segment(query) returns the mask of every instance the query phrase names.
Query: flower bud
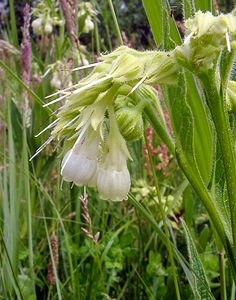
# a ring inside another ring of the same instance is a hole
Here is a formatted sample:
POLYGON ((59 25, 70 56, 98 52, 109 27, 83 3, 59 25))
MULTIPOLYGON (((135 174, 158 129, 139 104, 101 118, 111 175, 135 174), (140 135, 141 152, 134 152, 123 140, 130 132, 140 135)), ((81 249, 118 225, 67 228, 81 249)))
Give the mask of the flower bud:
POLYGON ((62 87, 62 83, 58 76, 57 75, 57 74, 53 76, 50 82, 51 86, 57 88, 55 89, 60 89, 62 87))
POLYGON ((124 53, 113 62, 112 68, 110 72, 114 79, 115 80, 119 82, 126 82, 131 80, 135 80, 139 78, 140 78, 142 70, 142 66, 139 61, 140 60, 132 55, 124 53))
POLYGON ((84 29, 83 27, 83 32, 88 33, 88 32, 93 30, 94 28, 94 24, 90 16, 86 16, 88 17, 85 19, 84 29))
POLYGON ((151 84, 173 84, 177 83, 177 78, 178 67, 174 61, 172 53, 157 52, 153 57, 151 61, 147 64, 146 68, 147 70, 146 74, 145 74, 147 78, 144 83, 151 84))
POLYGON ((42 18, 38 18, 36 19, 32 22, 32 24, 33 32, 38 35, 41 35, 43 31, 42 22, 42 18))
POLYGON ((134 141, 142 138, 143 134, 143 130, 144 128, 142 116, 142 111, 137 107, 130 108, 126 107, 127 108, 123 108, 119 109, 116 113, 116 116, 119 128, 122 135, 127 141, 134 141))
POLYGON ((53 28, 50 22, 46 22, 45 26, 44 27, 44 31, 47 35, 48 34, 52 33, 53 28))

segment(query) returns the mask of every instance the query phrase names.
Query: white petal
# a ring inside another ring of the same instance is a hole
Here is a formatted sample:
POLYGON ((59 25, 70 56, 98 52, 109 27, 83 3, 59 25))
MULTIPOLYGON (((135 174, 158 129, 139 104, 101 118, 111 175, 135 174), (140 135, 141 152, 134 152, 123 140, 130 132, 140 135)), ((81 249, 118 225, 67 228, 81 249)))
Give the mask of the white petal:
POLYGON ((109 168, 110 169, 105 169, 101 167, 100 167, 98 171, 97 183, 97 187, 100 194, 103 199, 110 199, 116 201, 121 201, 127 199, 127 195, 130 189, 130 176, 129 172, 127 168, 125 168, 121 171, 119 171, 109 168))
POLYGON ((81 160, 80 156, 73 153, 72 150, 69 150, 66 154, 62 162, 62 167, 63 167, 61 171, 61 175, 62 175, 64 180, 67 181, 74 181, 75 177, 76 177, 78 165, 80 165, 81 160), (64 167, 65 162, 66 162, 66 165, 64 167), (68 158, 69 156, 69 160, 68 158))
POLYGON ((80 156, 80 165, 77 166, 77 171, 75 175, 74 180, 75 184, 79 186, 88 185, 88 184, 91 180, 95 174, 97 169, 97 161, 95 160, 90 160, 83 156, 80 156))

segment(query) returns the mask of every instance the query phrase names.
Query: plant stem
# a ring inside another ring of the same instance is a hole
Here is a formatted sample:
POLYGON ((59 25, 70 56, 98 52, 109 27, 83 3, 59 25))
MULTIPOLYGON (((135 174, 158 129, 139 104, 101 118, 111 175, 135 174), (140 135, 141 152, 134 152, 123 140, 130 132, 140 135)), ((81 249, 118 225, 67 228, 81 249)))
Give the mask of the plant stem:
POLYGON ((123 42, 119 26, 116 16, 114 8, 112 1, 113 0, 108 0, 109 6, 111 10, 112 17, 114 21, 116 31, 118 40, 121 46, 122 44, 123 46, 123 42))
POLYGON ((231 300, 235 300, 235 284, 233 281, 232 285, 231 294, 231 300))
POLYGON ((167 224, 164 209, 161 200, 161 196, 158 183, 156 174, 153 162, 151 152, 150 154, 150 149, 148 145, 148 142, 146 134, 145 135, 145 142, 147 146, 148 154, 152 171, 153 179, 154 179, 154 183, 158 199, 158 202, 163 222, 164 230, 166 237, 166 243, 167 249, 169 253, 172 271, 173 273, 173 277, 176 293, 177 300, 181 300, 179 288, 178 283, 177 275, 175 265, 174 258, 171 246, 170 239, 170 235, 167 224))
POLYGON ((221 300, 227 300, 226 286, 225 273, 225 265, 224 252, 220 252, 219 255, 219 261, 220 277, 220 284, 221 296, 221 300))
MULTIPOLYGON (((223 98, 218 91, 215 81, 214 72, 210 76, 206 76, 202 75, 201 78, 208 105, 209 107, 216 130, 222 154, 222 158, 226 177, 227 188, 228 194, 231 219, 232 233, 234 246, 236 242, 236 164, 235 153, 228 115, 223 98)), ((233 247, 234 257, 236 257, 236 251, 233 247)))
POLYGON ((23 156, 22 160, 23 168, 25 176, 24 177, 24 190, 25 194, 24 195, 25 199, 27 202, 27 216, 28 234, 29 260, 29 271, 31 279, 31 284, 34 295, 35 296, 36 296, 35 291, 35 285, 34 276, 35 278, 34 269, 34 260, 33 243, 32 220, 31 194, 30 196, 30 180, 29 169, 29 165, 28 160, 29 162, 27 147, 26 119, 24 117, 23 128, 23 145, 22 152, 23 156))
POLYGON ((160 137, 167 145, 172 154, 177 157, 179 165, 182 170, 190 183, 198 194, 207 210, 211 220, 218 234, 227 254, 235 282, 236 280, 236 259, 233 250, 231 239, 227 235, 224 229, 220 216, 215 207, 212 197, 204 184, 192 170, 185 156, 180 153, 182 152, 175 152, 175 146, 170 137, 166 136, 166 130, 160 124, 157 119, 157 117, 151 108, 151 106, 147 106, 144 111, 149 121, 153 127, 156 132, 160 137), (169 140, 169 143, 167 144, 166 140, 169 140))
POLYGON ((10 19, 12 35, 13 42, 14 46, 18 48, 19 47, 19 43, 18 38, 17 29, 15 13, 15 5, 14 0, 10 0, 9 2, 10 12, 10 19))
POLYGON ((175 156, 175 146, 166 128, 164 128, 162 124, 158 120, 157 116, 153 110, 153 108, 150 103, 146 103, 146 108, 145 106, 144 112, 152 126, 156 132, 157 134, 167 146, 170 152, 175 156))

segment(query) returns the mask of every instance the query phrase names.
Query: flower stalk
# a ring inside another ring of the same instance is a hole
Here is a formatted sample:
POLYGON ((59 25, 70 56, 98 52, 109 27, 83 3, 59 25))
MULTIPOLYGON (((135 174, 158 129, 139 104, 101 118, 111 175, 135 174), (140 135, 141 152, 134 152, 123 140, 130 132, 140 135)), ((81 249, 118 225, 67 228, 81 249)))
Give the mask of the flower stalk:
MULTIPOLYGON (((232 233, 234 246, 236 243, 236 162, 235 153, 232 136, 228 115, 223 97, 217 87, 215 81, 214 76, 214 72, 211 74, 204 74, 200 75, 201 80, 204 90, 206 97, 207 103, 209 107, 215 127, 221 150, 222 154, 222 158, 226 177, 227 189, 228 193, 230 210, 231 217, 232 233)), ((235 259, 236 257, 236 250, 234 250, 235 259)))

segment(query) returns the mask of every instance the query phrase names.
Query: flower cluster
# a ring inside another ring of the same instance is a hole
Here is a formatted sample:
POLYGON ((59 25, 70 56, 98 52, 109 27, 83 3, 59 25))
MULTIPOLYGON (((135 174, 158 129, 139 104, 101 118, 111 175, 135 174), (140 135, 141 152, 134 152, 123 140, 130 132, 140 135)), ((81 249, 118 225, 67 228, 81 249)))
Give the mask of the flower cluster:
POLYGON ((103 141, 103 136, 101 133, 101 123, 97 124, 100 129, 96 130, 87 122, 83 127, 76 141, 70 150, 66 154, 62 162, 61 173, 65 181, 73 182, 79 186, 97 186, 99 193, 103 199, 112 199, 116 201, 127 199, 127 195, 130 188, 130 175, 128 170, 126 161, 130 156, 124 139, 120 133, 112 106, 109 106, 110 128, 106 141, 103 141))
POLYGON ((79 28, 80 26, 79 30, 82 32, 87 33, 93 30, 94 28, 94 24, 93 19, 96 14, 96 12, 93 7, 93 5, 89 2, 83 2, 83 1, 79 3, 78 8, 79 28))
POLYGON ((33 11, 33 15, 36 17, 35 19, 32 23, 32 27, 35 34, 39 35, 46 34, 51 34, 53 30, 53 26, 59 26, 63 25, 63 21, 61 19, 60 21, 58 17, 52 17, 50 14, 50 8, 45 4, 46 3, 42 1, 38 3, 37 7, 33 8, 32 13, 33 11))
POLYGON ((52 75, 50 82, 51 86, 57 89, 61 89, 63 88, 72 86, 72 72, 71 74, 72 66, 72 60, 68 59, 65 58, 63 61, 59 61, 59 59, 56 63, 49 65, 49 67, 48 71, 46 74, 51 71, 52 75))
POLYGON ((229 53, 236 37, 236 10, 228 14, 221 14, 217 16, 213 16, 209 11, 205 13, 198 11, 193 18, 186 20, 185 24, 187 37, 185 39, 184 44, 175 48, 175 55, 179 63, 191 70, 211 69, 212 68, 222 49, 222 48, 227 47, 229 53))
POLYGON ((144 126, 142 117, 142 113, 148 102, 157 101, 155 89, 146 84, 158 83, 175 84, 178 70, 171 53, 157 52, 139 52, 125 47, 121 47, 112 53, 101 57, 101 62, 95 64, 93 72, 77 84, 62 91, 57 92, 50 96, 61 94, 59 98, 53 99, 44 106, 63 101, 63 105, 57 115, 57 119, 46 128, 53 128, 51 138, 35 153, 38 154, 52 139, 64 139, 66 151, 61 166, 61 174, 64 181, 72 182, 79 186, 96 186, 100 195, 104 199, 111 199, 115 201, 120 201, 127 198, 131 183, 130 175, 127 166, 127 160, 131 159, 126 142, 142 138, 144 126))

